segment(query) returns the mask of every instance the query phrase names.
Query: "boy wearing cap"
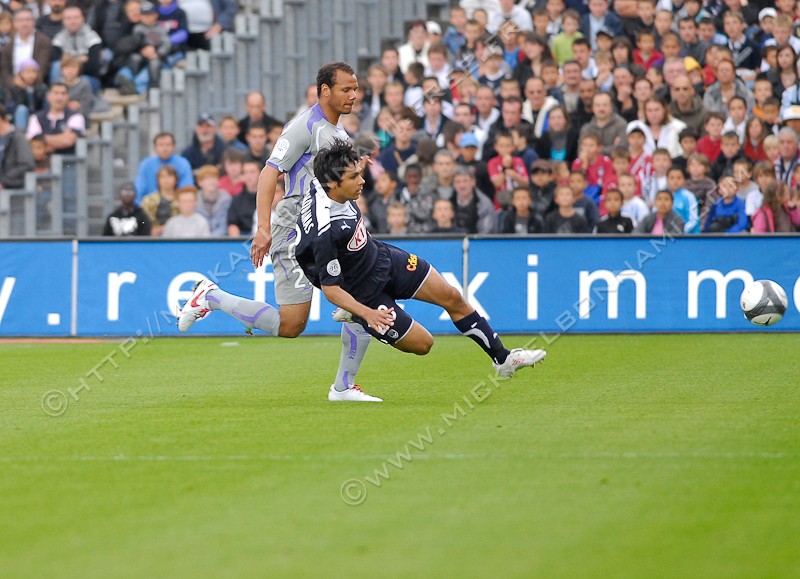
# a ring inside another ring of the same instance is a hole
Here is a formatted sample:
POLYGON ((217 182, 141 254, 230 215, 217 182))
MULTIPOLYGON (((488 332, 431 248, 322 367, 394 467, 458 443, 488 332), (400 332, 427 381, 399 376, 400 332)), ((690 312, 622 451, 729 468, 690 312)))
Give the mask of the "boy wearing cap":
POLYGON ((29 117, 39 112, 45 108, 48 89, 47 85, 40 81, 40 66, 34 59, 28 59, 20 62, 18 71, 14 78, 13 85, 8 88, 8 104, 12 109, 15 126, 24 130, 27 126, 29 117))
POLYGON ((477 188, 489 198, 494 198, 495 190, 489 175, 487 164, 481 160, 477 158, 479 143, 477 137, 472 133, 463 133, 459 141, 459 155, 456 159, 456 164, 470 169, 474 176, 477 188))
POLYGON ((167 28, 159 23, 159 14, 158 7, 150 1, 145 0, 141 5, 141 11, 140 22, 135 25, 133 30, 136 46, 127 63, 118 73, 118 80, 122 92, 131 93, 131 81, 135 87, 135 91, 139 94, 145 93, 149 87, 159 87, 161 69, 172 49, 172 45, 167 28))

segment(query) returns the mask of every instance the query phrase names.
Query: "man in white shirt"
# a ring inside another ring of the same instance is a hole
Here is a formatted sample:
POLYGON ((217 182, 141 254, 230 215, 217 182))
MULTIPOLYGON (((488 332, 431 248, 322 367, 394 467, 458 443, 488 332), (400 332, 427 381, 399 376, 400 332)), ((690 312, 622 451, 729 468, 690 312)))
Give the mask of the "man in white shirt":
POLYGON ((520 31, 533 31, 533 26, 531 14, 523 7, 515 4, 514 0, 499 0, 500 10, 496 11, 494 10, 490 11, 487 27, 488 32, 495 34, 506 20, 512 20, 520 31))
POLYGON ((399 66, 404 75, 407 71, 409 65, 413 62, 420 62, 423 66, 428 67, 429 63, 427 54, 429 47, 427 26, 424 20, 416 20, 411 23, 408 33, 408 41, 398 48, 399 66))

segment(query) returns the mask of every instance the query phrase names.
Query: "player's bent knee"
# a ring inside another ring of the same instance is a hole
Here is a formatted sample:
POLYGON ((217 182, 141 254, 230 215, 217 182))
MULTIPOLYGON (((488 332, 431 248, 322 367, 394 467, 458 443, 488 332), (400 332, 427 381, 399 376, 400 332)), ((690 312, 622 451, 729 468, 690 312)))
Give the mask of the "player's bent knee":
POLYGON ((279 337, 290 338, 296 338, 303 332, 306 326, 306 320, 289 320, 285 321, 282 319, 280 324, 279 333, 279 337))

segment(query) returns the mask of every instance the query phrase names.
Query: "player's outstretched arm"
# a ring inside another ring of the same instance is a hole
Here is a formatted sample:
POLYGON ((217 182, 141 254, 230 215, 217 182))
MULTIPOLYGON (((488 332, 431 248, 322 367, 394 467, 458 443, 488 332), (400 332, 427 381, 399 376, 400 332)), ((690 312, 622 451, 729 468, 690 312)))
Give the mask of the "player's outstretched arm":
POLYGON ((279 173, 277 169, 268 164, 261 171, 258 182, 256 202, 257 220, 257 227, 251 247, 251 260, 256 269, 262 265, 270 247, 272 239, 270 222, 271 218, 272 204, 276 190, 279 173))
POLYGON ((348 292, 339 286, 323 286, 321 288, 325 296, 331 303, 348 311, 354 315, 363 319, 367 322, 368 326, 380 332, 385 331, 394 324, 393 308, 382 310, 372 309, 360 303, 348 292))

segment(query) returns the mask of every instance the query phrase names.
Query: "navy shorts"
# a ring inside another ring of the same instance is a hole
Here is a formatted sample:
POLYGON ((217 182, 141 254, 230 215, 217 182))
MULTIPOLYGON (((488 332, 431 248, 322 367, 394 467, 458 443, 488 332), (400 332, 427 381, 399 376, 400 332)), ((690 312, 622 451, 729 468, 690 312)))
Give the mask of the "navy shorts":
POLYGON ((388 273, 388 281, 381 291, 364 303, 372 309, 387 309, 394 308, 395 319, 393 326, 383 333, 367 326, 366 322, 357 317, 353 318, 369 333, 380 341, 392 345, 404 337, 410 329, 413 323, 413 318, 397 305, 396 300, 410 299, 414 297, 429 275, 431 268, 430 264, 425 260, 396 247, 383 243, 383 249, 388 253, 383 253, 379 259, 388 259, 390 265, 388 273))

